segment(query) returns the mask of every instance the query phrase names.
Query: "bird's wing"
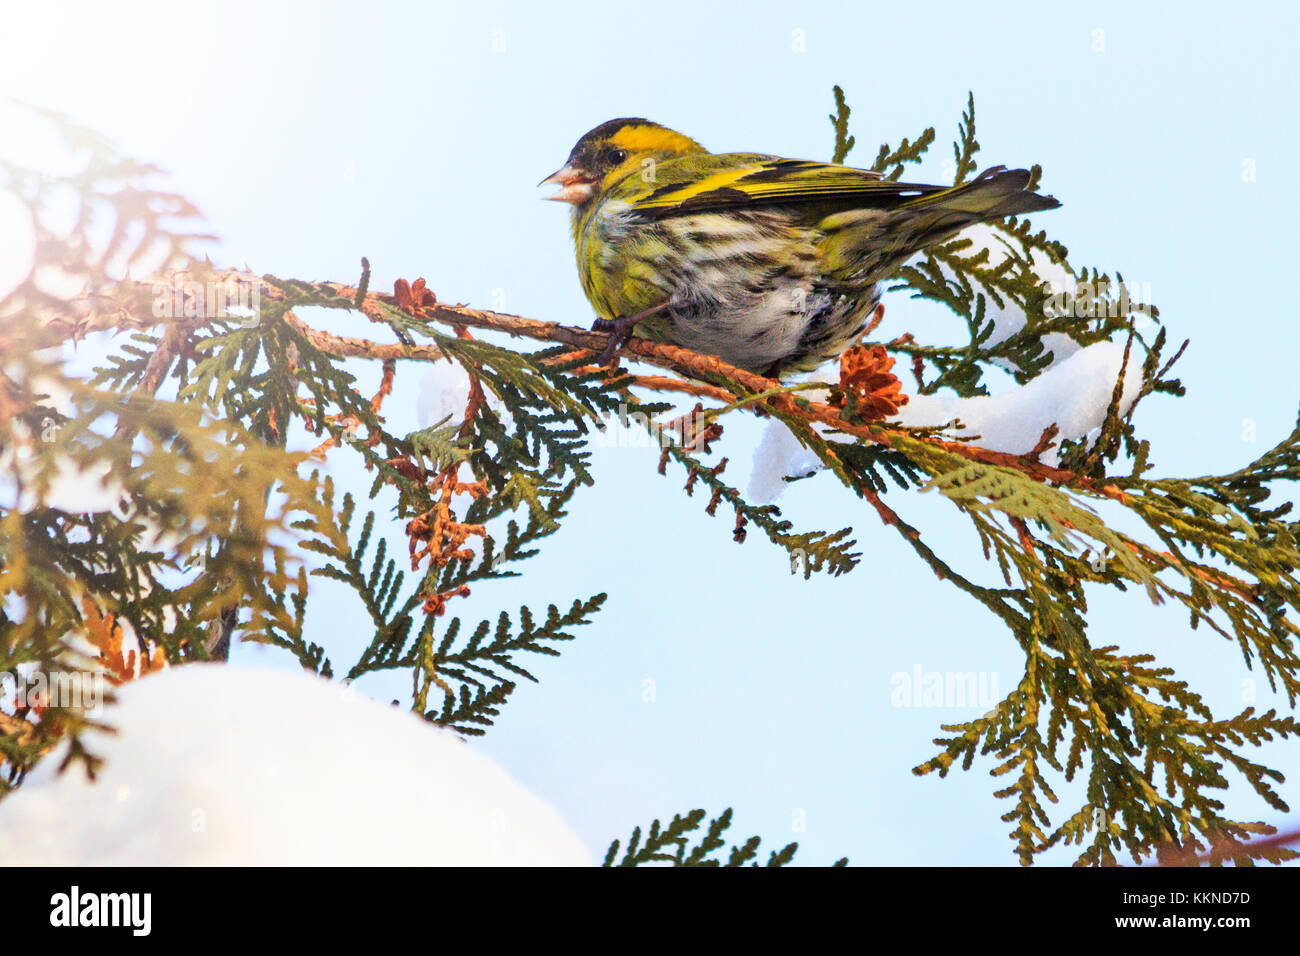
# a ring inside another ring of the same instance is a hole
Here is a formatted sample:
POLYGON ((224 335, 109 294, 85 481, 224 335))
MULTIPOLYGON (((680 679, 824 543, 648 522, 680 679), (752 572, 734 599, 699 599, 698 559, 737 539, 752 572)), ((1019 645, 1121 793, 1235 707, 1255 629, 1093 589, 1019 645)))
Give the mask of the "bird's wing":
POLYGON ((880 173, 831 164, 746 154, 723 154, 689 157, 660 166, 662 173, 649 182, 635 182, 632 194, 621 197, 634 211, 656 219, 708 211, 737 210, 816 202, 846 208, 891 208, 904 202, 941 191, 948 187, 899 183, 884 179, 880 173))

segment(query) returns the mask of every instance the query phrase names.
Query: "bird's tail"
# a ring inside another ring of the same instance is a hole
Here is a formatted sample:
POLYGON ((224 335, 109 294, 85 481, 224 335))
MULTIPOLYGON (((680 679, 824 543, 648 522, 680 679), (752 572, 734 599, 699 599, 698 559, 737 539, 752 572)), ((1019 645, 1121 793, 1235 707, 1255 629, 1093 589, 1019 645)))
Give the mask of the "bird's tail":
POLYGON ((952 188, 916 187, 925 191, 888 209, 853 209, 832 216, 822 221, 824 266, 829 273, 857 283, 872 283, 892 273, 901 263, 929 247, 949 239, 968 226, 1021 214, 1059 207, 1057 199, 1030 191, 1031 173, 1022 169, 1010 170, 999 166, 986 170, 970 182, 952 188))
POLYGON ((979 222, 1001 219, 1010 216, 1050 209, 1060 206, 1060 202, 1050 196, 1044 196, 1029 190, 1031 174, 1025 169, 1010 170, 999 166, 986 170, 969 183, 916 198, 901 205, 898 210, 940 213, 943 218, 961 222, 959 228, 979 222))

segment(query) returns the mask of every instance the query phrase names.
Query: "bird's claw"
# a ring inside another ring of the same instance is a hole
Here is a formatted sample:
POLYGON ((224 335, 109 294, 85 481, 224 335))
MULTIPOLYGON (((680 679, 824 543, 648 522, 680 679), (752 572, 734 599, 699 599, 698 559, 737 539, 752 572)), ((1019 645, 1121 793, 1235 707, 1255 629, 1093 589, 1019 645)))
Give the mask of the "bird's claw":
POLYGON ((591 331, 608 333, 608 340, 598 359, 598 365, 612 367, 616 362, 619 354, 630 337, 637 323, 666 309, 667 302, 631 315, 612 319, 597 318, 593 323, 591 331))
POLYGON ((606 367, 611 367, 615 365, 620 352, 630 337, 636 322, 640 316, 630 316, 614 320, 597 319, 592 327, 593 331, 608 333, 608 340, 598 359, 598 365, 606 367))

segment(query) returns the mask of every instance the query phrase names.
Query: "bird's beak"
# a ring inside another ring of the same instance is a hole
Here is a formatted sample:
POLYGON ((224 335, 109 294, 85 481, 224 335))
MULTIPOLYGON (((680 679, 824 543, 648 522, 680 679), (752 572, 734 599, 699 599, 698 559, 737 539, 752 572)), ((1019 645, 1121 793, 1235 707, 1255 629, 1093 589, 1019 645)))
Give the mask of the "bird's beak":
POLYGON ((563 188, 553 194, 543 198, 549 200, 560 201, 578 205, 584 202, 593 195, 596 180, 584 171, 567 164, 543 180, 537 185, 558 184, 563 188))

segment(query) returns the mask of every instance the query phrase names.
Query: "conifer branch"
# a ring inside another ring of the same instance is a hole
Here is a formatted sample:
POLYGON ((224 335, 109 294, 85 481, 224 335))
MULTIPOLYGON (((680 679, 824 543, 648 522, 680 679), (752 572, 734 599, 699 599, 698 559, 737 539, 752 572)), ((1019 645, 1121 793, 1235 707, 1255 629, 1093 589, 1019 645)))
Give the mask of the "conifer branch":
MULTIPOLYGON (((656 819, 643 831, 641 827, 634 828, 625 847, 620 840, 614 840, 608 849, 603 866, 631 867, 652 865, 719 867, 760 866, 756 860, 761 840, 756 836, 726 850, 725 832, 731 827, 732 811, 729 807, 700 831, 706 817, 704 809, 693 810, 684 815, 676 813, 666 826, 656 819), (697 836, 699 841, 692 845, 692 836, 697 836), (719 851, 726 851, 725 862, 719 851)), ((791 862, 798 847, 798 843, 790 843, 781 849, 770 853, 763 866, 780 867, 791 862)), ((847 866, 847 859, 840 859, 834 866, 847 866)))

